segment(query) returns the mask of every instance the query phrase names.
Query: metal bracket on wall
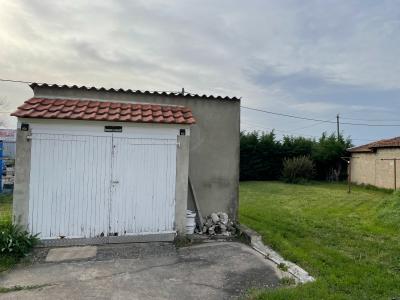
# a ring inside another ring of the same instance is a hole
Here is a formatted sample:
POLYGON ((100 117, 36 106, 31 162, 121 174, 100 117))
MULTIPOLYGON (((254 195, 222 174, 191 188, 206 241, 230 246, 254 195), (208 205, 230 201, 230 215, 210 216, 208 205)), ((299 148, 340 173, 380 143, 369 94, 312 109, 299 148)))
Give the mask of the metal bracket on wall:
POLYGON ((190 179, 190 176, 188 179, 189 187, 190 189, 194 200, 195 208, 197 212, 197 216, 199 224, 200 230, 204 229, 203 228, 203 224, 204 224, 202 215, 200 209, 197 199, 197 197, 194 188, 190 179))

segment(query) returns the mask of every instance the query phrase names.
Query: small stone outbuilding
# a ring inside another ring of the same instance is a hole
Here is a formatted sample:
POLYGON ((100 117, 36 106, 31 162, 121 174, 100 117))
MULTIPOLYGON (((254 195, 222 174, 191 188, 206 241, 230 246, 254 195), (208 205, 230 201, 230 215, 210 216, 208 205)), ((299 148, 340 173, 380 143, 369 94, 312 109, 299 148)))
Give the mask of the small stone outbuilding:
POLYGON ((351 154, 351 182, 358 184, 372 185, 377 187, 391 189, 397 189, 400 185, 400 169, 398 160, 400 160, 400 137, 394 137, 396 138, 382 140, 348 149, 351 154))

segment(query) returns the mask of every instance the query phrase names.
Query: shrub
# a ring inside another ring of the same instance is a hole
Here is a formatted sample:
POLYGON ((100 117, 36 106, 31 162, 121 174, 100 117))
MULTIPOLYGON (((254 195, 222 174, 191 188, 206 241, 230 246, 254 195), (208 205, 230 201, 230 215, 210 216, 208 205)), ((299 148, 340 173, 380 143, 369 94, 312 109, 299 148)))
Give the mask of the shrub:
POLYGON ((284 159, 283 164, 283 170, 282 172, 283 180, 290 183, 295 183, 304 182, 310 180, 313 176, 315 171, 315 167, 313 161, 309 157, 305 156, 298 156, 300 157, 288 158, 284 159))
POLYGON ((313 139, 301 137, 284 136, 281 141, 276 138, 274 131, 261 133, 255 132, 246 133, 241 131, 240 140, 240 180, 275 180, 279 179, 282 173, 283 162, 284 158, 289 158, 298 157, 303 155, 308 156, 312 159, 315 164, 315 170, 314 177, 319 180, 334 180, 345 179, 347 176, 347 163, 340 158, 348 155, 346 150, 352 146, 350 138, 346 138, 341 135, 338 137, 334 134, 329 135, 325 133, 318 139, 313 139))
POLYGON ((20 226, 11 224, 5 224, 0 230, 0 254, 14 257, 19 258, 26 256, 31 250, 38 242, 37 235, 32 235, 20 226))

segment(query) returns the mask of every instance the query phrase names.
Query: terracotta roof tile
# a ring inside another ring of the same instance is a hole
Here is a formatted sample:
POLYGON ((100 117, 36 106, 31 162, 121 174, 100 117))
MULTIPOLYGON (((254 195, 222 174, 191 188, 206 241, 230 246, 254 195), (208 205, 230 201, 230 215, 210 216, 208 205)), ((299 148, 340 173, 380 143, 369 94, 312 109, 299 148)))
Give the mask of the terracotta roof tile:
POLYGON ((88 106, 80 106, 82 107, 76 106, 76 108, 74 110, 75 113, 84 112, 86 111, 87 107, 88 106))
POLYGON ((149 110, 147 105, 146 108, 148 109, 143 110, 142 108, 142 115, 143 117, 147 117, 153 114, 152 113, 151 109, 150 108, 149 110))
POLYGON ((173 114, 174 118, 179 118, 183 116, 182 112, 180 111, 178 111, 173 114))
POLYGON ((394 147, 400 147, 400 137, 395 137, 395 138, 380 140, 373 143, 372 144, 370 147, 373 148, 377 148, 394 147))
POLYGON ((395 138, 379 140, 371 143, 355 147, 348 149, 349 152, 372 152, 375 150, 373 149, 382 148, 388 148, 399 147, 400 149, 400 137, 395 137, 395 138))
POLYGON ((48 109, 48 111, 53 112, 58 112, 62 110, 63 106, 64 105, 56 105, 56 104, 52 106, 48 109))
POLYGON ((131 116, 135 116, 142 115, 142 113, 141 109, 134 109, 136 110, 132 110, 131 115, 131 116))
POLYGON ((121 115, 120 117, 120 121, 130 121, 131 117, 131 115, 127 114, 125 115, 121 115))
POLYGON ((90 101, 81 101, 75 106, 79 107, 88 106, 89 102, 90 101))
POLYGON ((93 109, 93 107, 88 110, 85 111, 88 113, 96 112, 97 110, 97 114, 104 114, 108 113, 110 109, 108 108, 110 107, 106 107, 102 108, 100 106, 98 107, 94 107, 93 109))
POLYGON ((137 116, 132 116, 131 118, 131 122, 141 122, 142 118, 142 116, 140 115, 135 115, 137 116))
POLYGON ((32 98, 28 100, 27 99, 26 103, 33 104, 37 104, 41 102, 42 100, 43 99, 36 98, 32 98))
POLYGON ((89 114, 87 113, 81 118, 84 120, 89 120, 93 119, 92 120, 96 118, 96 113, 89 114))
POLYGON ((42 111, 34 110, 30 115, 34 118, 44 117, 44 115, 48 112, 46 111, 42 111))
POLYGON ((26 102, 20 107, 26 110, 28 110, 33 109, 39 105, 41 104, 31 104, 26 102))
POLYGON ((46 113, 46 118, 56 118, 59 113, 60 113, 59 111, 51 112, 50 111, 46 113))
POLYGON ((120 115, 123 116, 127 115, 131 115, 132 111, 130 108, 123 108, 121 107, 120 115))
POLYGON ((196 122, 189 107, 179 106, 167 106, 156 104, 124 103, 69 99, 32 98, 31 98, 18 108, 11 116, 30 118, 61 119, 88 120, 116 121, 131 122, 161 123, 178 124, 193 124, 196 122))
MULTIPOLYGON (((64 105, 66 102, 66 100, 64 99, 58 99, 54 101, 54 105, 64 105)), ((84 102, 83 100, 82 102, 84 102)))
POLYGON ((162 110, 153 110, 153 115, 154 117, 158 117, 163 115, 161 111, 162 110))
POLYGON ((109 111, 109 114, 114 115, 119 115, 121 111, 122 110, 118 107, 116 108, 112 108, 112 106, 109 111))
POLYGON ((171 116, 173 115, 170 116, 166 118, 164 116, 164 122, 167 123, 173 123, 175 119, 171 116))
MULTIPOLYGON (((69 119, 71 114, 71 112, 60 112, 57 116, 57 118, 62 119, 69 119)), ((32 114, 28 116, 24 116, 27 117, 32 117, 34 118, 33 114, 32 114)))
POLYGON ((163 115, 165 118, 173 116, 173 113, 170 111, 163 111, 163 115))
MULTIPOLYGON (((63 106, 63 108, 59 111, 64 112, 72 112, 74 110, 75 106, 67 106, 67 104, 63 106)), ((37 110, 37 108, 34 109, 37 110)))
MULTIPOLYGON (((68 107, 75 106, 78 104, 78 100, 67 100, 64 105, 68 107)), ((50 100, 52 99, 44 99, 45 102, 46 100, 46 105, 49 101, 50 100)))

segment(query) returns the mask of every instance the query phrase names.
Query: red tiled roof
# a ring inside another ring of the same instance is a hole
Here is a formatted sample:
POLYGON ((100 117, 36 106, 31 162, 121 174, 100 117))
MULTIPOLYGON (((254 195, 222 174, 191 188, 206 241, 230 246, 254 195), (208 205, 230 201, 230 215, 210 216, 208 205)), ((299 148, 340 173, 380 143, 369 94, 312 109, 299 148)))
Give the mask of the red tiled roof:
POLYGON ((376 142, 374 142, 371 146, 371 148, 376 148, 393 147, 400 147, 400 137, 395 137, 395 138, 380 140, 376 142))
POLYGON ((32 98, 28 100, 13 113, 11 115, 16 117, 29 118, 58 119, 86 120, 105 121, 135 122, 142 123, 157 123, 180 124, 195 124, 195 119, 193 116, 190 108, 180 106, 176 106, 152 104, 130 103, 122 103, 101 101, 61 99, 36 98, 32 98))
POLYGON ((378 148, 382 148, 399 147, 400 149, 400 137, 395 137, 395 138, 379 140, 368 144, 355 147, 348 149, 349 152, 373 152, 374 149, 378 148))
POLYGON ((347 149, 349 152, 373 152, 373 151, 370 147, 371 145, 375 143, 371 143, 363 145, 355 147, 354 147, 347 149))

